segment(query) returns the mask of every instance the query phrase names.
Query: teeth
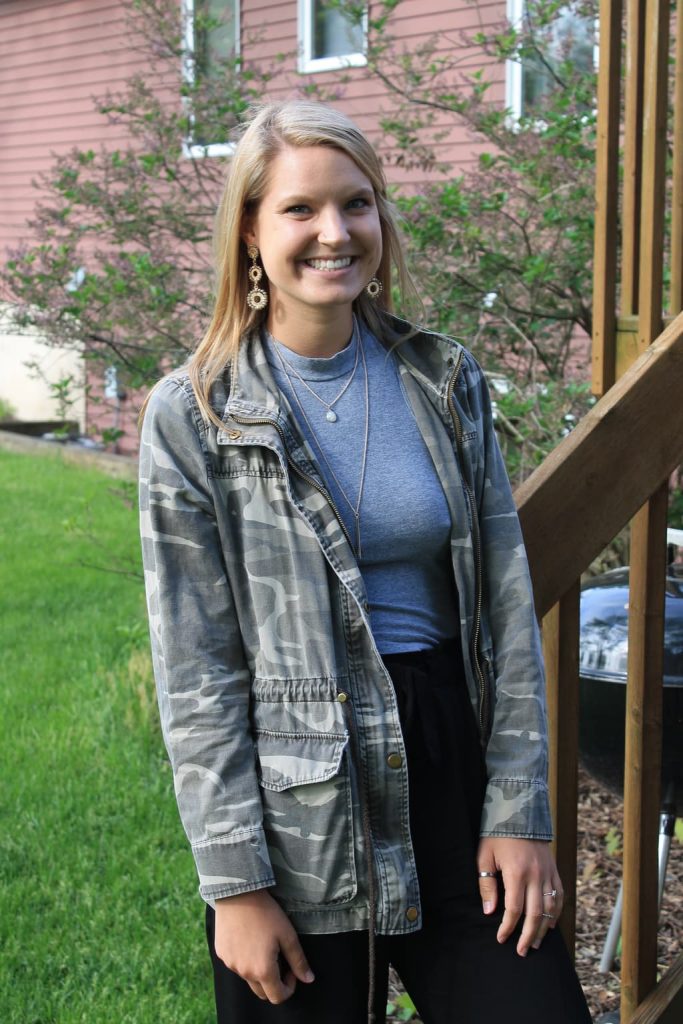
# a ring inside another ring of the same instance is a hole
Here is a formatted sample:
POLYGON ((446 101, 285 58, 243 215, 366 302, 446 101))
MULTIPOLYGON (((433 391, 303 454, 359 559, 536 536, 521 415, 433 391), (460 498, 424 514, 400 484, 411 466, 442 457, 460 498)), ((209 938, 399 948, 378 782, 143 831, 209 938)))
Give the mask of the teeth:
POLYGON ((317 270, 330 270, 343 269, 351 264, 351 257, 343 257, 345 258, 333 259, 314 259, 306 261, 308 265, 317 270))

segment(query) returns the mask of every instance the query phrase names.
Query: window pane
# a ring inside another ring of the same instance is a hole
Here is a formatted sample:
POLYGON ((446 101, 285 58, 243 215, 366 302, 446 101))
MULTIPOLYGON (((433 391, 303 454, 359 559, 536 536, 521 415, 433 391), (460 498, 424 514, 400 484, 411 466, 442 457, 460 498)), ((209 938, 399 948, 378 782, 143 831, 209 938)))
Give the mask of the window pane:
POLYGON ((194 23, 195 55, 197 66, 201 73, 213 75, 220 72, 220 61, 232 56, 236 49, 236 13, 235 8, 236 0, 194 0, 194 23))
POLYGON ((313 0, 312 5, 313 29, 313 51, 311 55, 313 59, 346 55, 364 52, 364 43, 362 26, 349 20, 342 11, 329 7, 325 0, 313 0))
POLYGON ((552 68, 559 68, 562 63, 570 61, 578 72, 592 73, 594 69, 594 24, 592 19, 577 14, 572 4, 560 8, 553 22, 537 34, 540 44, 549 67, 539 58, 531 56, 524 59, 522 73, 522 113, 528 115, 542 107, 543 101, 558 85, 552 73, 552 68))

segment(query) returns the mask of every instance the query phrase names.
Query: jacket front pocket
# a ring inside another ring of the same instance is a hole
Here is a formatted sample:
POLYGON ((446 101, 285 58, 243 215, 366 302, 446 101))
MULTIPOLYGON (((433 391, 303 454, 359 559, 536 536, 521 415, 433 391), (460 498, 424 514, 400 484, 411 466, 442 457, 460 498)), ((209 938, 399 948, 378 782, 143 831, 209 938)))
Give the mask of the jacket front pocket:
POLYGON ((277 883, 276 896, 286 904, 326 905, 351 901, 357 892, 352 821, 352 802, 348 763, 348 736, 258 731, 255 736, 259 779, 262 790, 263 818, 270 857, 277 883))

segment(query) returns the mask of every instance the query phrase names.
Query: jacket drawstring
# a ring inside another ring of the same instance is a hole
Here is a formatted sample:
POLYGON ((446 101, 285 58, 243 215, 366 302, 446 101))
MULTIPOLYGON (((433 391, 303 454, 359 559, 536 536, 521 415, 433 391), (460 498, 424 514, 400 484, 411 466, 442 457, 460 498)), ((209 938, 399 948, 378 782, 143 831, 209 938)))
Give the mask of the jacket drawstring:
POLYGON ((368 968, 368 993, 367 1018, 368 1024, 374 1024, 375 1020, 374 1006, 376 983, 376 894, 372 834, 371 829, 367 781, 360 753, 354 714, 348 699, 343 705, 348 725, 351 748, 351 755, 357 766, 360 783, 360 796, 363 832, 366 854, 368 881, 369 923, 368 930, 369 957, 368 968))

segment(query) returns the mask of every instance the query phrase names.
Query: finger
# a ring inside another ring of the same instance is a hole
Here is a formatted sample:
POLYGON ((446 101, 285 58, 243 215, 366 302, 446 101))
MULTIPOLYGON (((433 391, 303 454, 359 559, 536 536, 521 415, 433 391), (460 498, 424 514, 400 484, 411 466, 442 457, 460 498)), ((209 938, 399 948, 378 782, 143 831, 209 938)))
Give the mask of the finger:
POLYGON ((246 981, 247 983, 254 994, 260 999, 267 1002, 267 998, 263 989, 261 985, 257 982, 246 981))
POLYGON ((296 980, 290 975, 291 980, 289 982, 281 977, 279 966, 277 962, 272 969, 263 977, 259 979, 267 1000, 271 1003, 277 1005, 283 1003, 293 994, 296 984, 296 980))
POLYGON ((525 897, 524 892, 524 886, 518 881, 507 881, 504 876, 503 880, 505 889, 505 908, 503 918, 497 934, 498 942, 503 943, 509 938, 519 921, 524 908, 525 897))
POLYGON ((547 933, 549 925, 549 922, 542 920, 535 937, 530 946, 537 951, 540 947, 547 933))
POLYGON ((554 909, 550 907, 547 899, 543 901, 545 905, 541 915, 536 934, 531 945, 535 950, 539 949, 549 929, 555 926, 555 920, 554 909))
POLYGON ((274 956, 254 967, 253 972, 243 975, 255 994, 259 995, 259 988, 263 994, 260 998, 262 998, 275 1005, 282 1003, 292 995, 296 984, 295 979, 290 975, 289 981, 282 977, 279 958, 274 956))
POLYGON ((553 882, 548 885, 544 883, 543 892, 543 899, 544 915, 542 928, 536 942, 534 942, 535 949, 539 947, 542 940, 548 930, 556 927, 563 908, 564 896, 559 876, 556 876, 553 882))
POLYGON ((539 885, 527 885, 525 896, 525 913, 522 931, 516 949, 520 956, 525 957, 546 919, 543 918, 543 903, 542 890, 539 885))
POLYGON ((531 945, 535 949, 539 948, 549 929, 555 927, 557 911, 557 900, 559 893, 552 883, 545 882, 542 888, 542 904, 543 908, 541 921, 535 938, 531 945))
POLYGON ((482 902, 483 912, 486 914, 491 914, 495 911, 498 900, 498 886, 497 877, 479 877, 479 889, 482 902))
POLYGON ((558 875, 554 881, 553 886, 556 891, 556 897, 554 903, 554 912, 555 918, 554 922, 551 922, 551 927, 556 927, 557 921, 562 912, 564 904, 564 894, 561 882, 558 875))
POLYGON ((295 977, 306 984, 314 981, 314 975, 307 960, 296 932, 293 927, 290 933, 288 933, 280 939, 280 944, 281 952, 295 977))
POLYGON ((483 910, 484 914, 490 914, 495 911, 498 901, 498 874, 495 863, 490 856, 484 857, 480 856, 477 865, 479 875, 478 881, 483 910))

